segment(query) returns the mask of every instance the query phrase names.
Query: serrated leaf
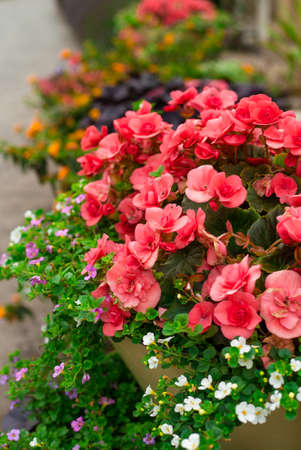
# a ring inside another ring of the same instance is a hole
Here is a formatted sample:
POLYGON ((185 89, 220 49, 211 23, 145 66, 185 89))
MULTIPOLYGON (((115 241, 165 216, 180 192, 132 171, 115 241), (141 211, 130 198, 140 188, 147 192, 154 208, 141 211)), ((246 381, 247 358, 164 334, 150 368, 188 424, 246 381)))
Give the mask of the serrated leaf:
POLYGON ((263 270, 268 273, 272 273, 276 271, 288 269, 295 261, 294 254, 294 249, 283 245, 272 254, 261 258, 259 262, 263 270))
POLYGON ((279 200, 273 195, 272 196, 268 198, 266 197, 262 197, 258 196, 256 192, 252 186, 249 186, 248 191, 247 197, 247 201, 251 207, 253 207, 257 212, 262 213, 263 211, 267 212, 269 211, 279 204, 279 200))
POLYGON ((197 267, 201 265, 203 261, 205 254, 205 249, 202 245, 198 244, 193 244, 176 253, 170 255, 167 260, 159 269, 164 273, 166 277, 171 279, 180 274, 191 275, 195 273, 197 267))
POLYGON ((280 205, 279 205, 263 217, 255 222, 251 227, 248 233, 250 237, 251 242, 266 249, 270 247, 279 237, 276 231, 277 219, 283 212, 284 208, 280 205))

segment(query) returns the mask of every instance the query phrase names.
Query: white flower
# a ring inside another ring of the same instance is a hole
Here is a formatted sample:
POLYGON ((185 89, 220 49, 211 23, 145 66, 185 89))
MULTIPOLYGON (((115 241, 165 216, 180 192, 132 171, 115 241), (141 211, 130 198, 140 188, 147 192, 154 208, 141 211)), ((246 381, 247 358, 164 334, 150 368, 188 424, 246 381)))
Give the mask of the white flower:
POLYGON ((179 403, 175 405, 174 411, 180 414, 181 415, 183 415, 185 410, 184 405, 185 404, 179 403))
POLYGON ((152 395, 154 391, 153 390, 150 385, 148 385, 143 396, 145 396, 152 395))
POLYGON ((49 343, 49 338, 47 337, 44 338, 44 343, 47 344, 49 343))
POLYGON ((194 433, 190 435, 188 439, 184 439, 181 444, 182 447, 187 449, 190 450, 197 450, 200 444, 200 439, 199 434, 195 433, 194 433))
POLYGON ((149 368, 152 369, 156 369, 158 367, 159 361, 157 357, 151 357, 148 361, 149 368))
POLYGON ((41 332, 45 332, 47 329, 47 325, 46 324, 42 324, 41 327, 41 332))
POLYGON ((238 364, 243 367, 246 367, 248 370, 252 368, 253 367, 253 363, 252 359, 248 359, 248 360, 240 358, 239 360, 238 358, 238 364))
POLYGON ((21 237, 21 232, 23 231, 23 227, 22 226, 18 226, 18 227, 11 231, 10 236, 10 241, 15 244, 16 244, 20 241, 21 237))
POLYGON ((266 422, 267 421, 267 417, 269 413, 269 411, 260 407, 256 407, 255 410, 255 420, 254 424, 262 424, 266 422))
POLYGON ((233 339, 230 344, 233 347, 235 347, 239 349, 240 350, 240 354, 248 353, 251 349, 250 345, 248 345, 246 344, 246 340, 244 337, 240 337, 236 339, 233 339))
POLYGON ((180 441, 180 437, 178 435, 174 434, 172 439, 171 441, 171 445, 176 448, 178 448, 180 441))
POLYGON ((156 417, 160 409, 160 406, 159 405, 155 405, 152 409, 149 414, 150 417, 156 417))
POLYGON ((181 387, 182 387, 188 384, 188 380, 187 379, 184 375, 180 375, 177 379, 175 383, 176 386, 181 387))
POLYGON ((298 394, 297 392, 296 398, 300 403, 301 401, 301 387, 298 388, 298 394))
POLYGON ((33 220, 34 218, 35 220, 35 216, 31 210, 27 210, 24 214, 25 219, 26 218, 29 218, 33 220))
POLYGON ((246 402, 240 402, 236 407, 235 411, 239 421, 243 423, 245 423, 250 422, 254 424, 256 421, 256 410, 255 406, 246 402))
POLYGON ((280 402, 283 394, 276 390, 271 396, 270 399, 269 407, 270 411, 274 411, 280 407, 280 402))
POLYGON ((34 437, 34 439, 29 443, 30 447, 35 447, 39 445, 36 437, 34 437))
POLYGON ((216 390, 214 394, 215 398, 220 400, 225 398, 226 397, 231 394, 232 387, 232 383, 230 382, 226 383, 224 382, 220 382, 218 385, 218 389, 216 390))
POLYGON ((212 382, 213 380, 211 375, 208 375, 208 377, 201 380, 201 384, 198 388, 199 390, 203 390, 210 389, 212 386, 212 382))
POLYGON ((47 233, 50 237, 51 234, 53 234, 53 229, 51 228, 49 228, 47 232, 47 233))
POLYGON ((190 396, 184 399, 184 410, 188 412, 192 410, 199 410, 200 408, 200 403, 203 401, 199 398, 195 398, 191 396, 190 396))
POLYGON ((79 306, 81 305, 81 301, 79 299, 75 301, 75 304, 79 306))
POLYGON ((149 332, 144 336, 143 337, 143 345, 147 346, 153 344, 155 342, 155 338, 154 333, 150 332, 149 332))
POLYGON ((284 381, 283 377, 279 372, 275 371, 270 375, 269 381, 270 385, 272 385, 275 389, 279 389, 284 383, 284 381))
POLYGON ((292 371, 297 372, 300 370, 301 370, 301 362, 300 360, 292 359, 291 358, 290 364, 292 371))
POLYGON ((171 341, 173 338, 174 340, 174 336, 171 336, 169 337, 161 339, 157 339, 159 340, 157 342, 161 344, 167 343, 171 341))
POLYGON ((172 435, 173 433, 173 426, 165 423, 160 426, 160 428, 163 434, 172 435))

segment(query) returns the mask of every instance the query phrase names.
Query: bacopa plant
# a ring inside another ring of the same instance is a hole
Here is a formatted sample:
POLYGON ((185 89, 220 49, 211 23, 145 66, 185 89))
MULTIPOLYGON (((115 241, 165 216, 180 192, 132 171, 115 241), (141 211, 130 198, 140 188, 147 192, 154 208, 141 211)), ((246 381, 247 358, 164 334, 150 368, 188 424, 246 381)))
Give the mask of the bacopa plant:
MULTIPOLYGON (((221 438, 229 438, 235 428, 246 423, 263 424, 274 410, 284 407, 288 419, 295 419, 301 397, 301 359, 300 355, 301 317, 300 229, 301 205, 300 181, 301 123, 292 111, 283 112, 267 95, 260 94, 237 100, 237 94, 231 90, 209 86, 199 92, 194 88, 172 92, 166 111, 179 110, 186 120, 175 129, 152 109, 148 102, 142 101, 137 109, 114 121, 114 132, 108 134, 91 125, 80 142, 84 153, 80 159, 82 179, 67 193, 59 197, 53 213, 38 211, 26 220, 25 226, 14 230, 1 271, 1 278, 17 277, 20 289, 27 292, 30 298, 41 297, 50 298, 54 305, 53 313, 47 318, 45 334, 47 338, 42 356, 36 361, 20 361, 2 371, 10 380, 10 395, 13 401, 22 401, 41 421, 36 433, 42 432, 49 421, 47 403, 40 403, 40 393, 54 376, 59 383, 59 390, 51 397, 53 402, 61 402, 62 390, 78 389, 85 376, 94 388, 89 394, 95 398, 102 383, 97 374, 100 359, 95 341, 122 343, 129 337, 135 345, 144 345, 144 364, 151 371, 161 366, 166 372, 154 386, 148 386, 142 398, 137 392, 131 425, 123 433, 130 432, 135 441, 131 448, 154 448, 219 449, 221 438), (28 402, 28 394, 37 400, 28 402)), ((81 448, 85 448, 89 420, 88 393, 84 392, 72 415, 72 408, 64 421, 64 436, 53 430, 60 448, 66 448, 65 436, 81 448)), ((115 448, 101 437, 105 430, 100 432, 101 444, 91 434, 89 444, 105 448, 115 448)), ((10 436, 4 435, 2 439, 5 444, 10 436)), ((97 415, 92 414, 97 427, 97 415)), ((111 347, 107 344, 108 359, 111 347)))

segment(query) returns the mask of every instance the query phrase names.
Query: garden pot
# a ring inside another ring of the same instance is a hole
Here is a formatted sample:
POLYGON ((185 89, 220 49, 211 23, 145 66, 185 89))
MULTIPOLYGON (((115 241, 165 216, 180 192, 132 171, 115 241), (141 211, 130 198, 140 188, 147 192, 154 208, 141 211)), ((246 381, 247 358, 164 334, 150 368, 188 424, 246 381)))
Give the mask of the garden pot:
MULTIPOLYGON (((282 410, 278 410, 269 417, 267 423, 262 425, 243 425, 237 429, 232 435, 230 440, 222 442, 222 450, 301 450, 301 416, 294 421, 287 421, 282 410)), ((140 344, 134 344, 127 338, 119 343, 112 342, 114 347, 136 379, 143 390, 149 385, 155 389, 157 383, 160 376, 165 375, 172 377, 176 377, 182 374, 184 371, 176 368, 164 369, 150 369, 145 366, 142 361, 146 353, 145 347, 140 344)))

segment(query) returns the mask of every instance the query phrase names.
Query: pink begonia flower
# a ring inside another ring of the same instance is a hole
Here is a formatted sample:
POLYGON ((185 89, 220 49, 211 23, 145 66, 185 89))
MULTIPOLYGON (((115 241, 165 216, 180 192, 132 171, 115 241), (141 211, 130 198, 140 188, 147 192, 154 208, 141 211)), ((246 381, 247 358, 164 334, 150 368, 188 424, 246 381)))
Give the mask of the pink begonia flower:
POLYGON ((215 159, 217 159, 219 155, 219 151, 211 147, 210 144, 206 143, 198 143, 195 148, 195 153, 196 157, 202 160, 215 159))
POLYGON ((256 125, 263 125, 261 126, 271 125, 278 122, 280 120, 282 112, 279 108, 277 104, 273 102, 271 98, 263 94, 258 94, 249 97, 243 98, 238 104, 235 113, 235 118, 242 122, 249 124, 256 125))
POLYGON ((103 335, 111 337, 115 335, 116 331, 122 330, 126 321, 131 315, 128 311, 122 310, 118 305, 114 303, 111 297, 101 303, 101 307, 106 311, 100 314, 100 319, 104 322, 103 329, 103 335))
POLYGON ((262 295, 260 300, 261 306, 261 314, 265 321, 267 327, 270 332, 281 338, 286 339, 296 338, 301 336, 301 276, 296 272, 292 270, 281 270, 268 275, 265 282, 266 291, 262 295))
POLYGON ((81 140, 81 147, 83 151, 87 151, 97 147, 102 137, 102 136, 99 132, 95 126, 89 126, 86 130, 84 135, 81 140))
POLYGON ((214 320, 216 324, 220 326, 223 334, 227 339, 232 339, 239 336, 245 337, 247 339, 252 335, 256 327, 260 322, 262 320, 257 313, 258 307, 258 302, 253 295, 245 292, 238 292, 233 295, 228 297, 228 299, 219 303, 214 310, 214 320))
POLYGON ((282 173, 277 173, 273 178, 271 184, 271 186, 276 195, 280 199, 280 203, 287 203, 288 199, 292 196, 296 194, 298 188, 297 185, 296 181, 291 177, 287 176, 282 173))
POLYGON ((209 190, 213 193, 213 197, 218 197, 219 202, 225 207, 230 208, 235 208, 241 205, 245 201, 247 196, 247 192, 243 185, 240 177, 236 175, 231 175, 227 178, 224 172, 222 172, 214 175, 209 185, 209 190))
POLYGON ((210 118, 204 127, 200 132, 200 136, 203 138, 210 139, 214 142, 226 135, 234 126, 234 120, 229 111, 223 111, 217 115, 219 117, 210 118))
POLYGON ((159 302, 161 295, 161 289, 159 284, 155 279, 151 270, 143 270, 139 265, 138 261, 132 256, 120 257, 113 266, 107 273, 107 282, 114 295, 118 298, 121 304, 126 308, 132 308, 139 312, 145 313, 147 309, 151 307, 154 308, 159 302))
POLYGON ((202 203, 207 202, 213 198, 213 194, 209 186, 211 182, 213 177, 218 173, 211 165, 204 165, 192 170, 188 173, 187 182, 187 187, 185 193, 188 198, 193 201, 198 203, 202 203))
POLYGON ((78 173, 78 175, 83 176, 89 177, 97 175, 100 171, 100 170, 104 163, 104 161, 99 158, 95 153, 89 153, 77 158, 77 162, 81 165, 81 169, 78 173))
POLYGON ((103 138, 98 144, 98 148, 95 152, 95 154, 99 159, 104 160, 115 158, 121 151, 123 147, 123 145, 117 133, 111 133, 103 138))
POLYGON ((170 94, 171 100, 169 100, 168 105, 164 107, 164 111, 175 111, 179 106, 184 105, 189 102, 198 95, 198 90, 194 87, 190 87, 184 91, 179 90, 171 91, 170 94))
POLYGON ((98 299, 102 298, 106 298, 109 294, 110 290, 108 284, 104 282, 102 282, 95 290, 91 292, 91 294, 94 298, 98 299))
POLYGON ((153 230, 146 224, 137 224, 135 231, 135 241, 128 242, 128 249, 139 262, 143 267, 145 269, 149 269, 153 267, 158 258, 160 238, 160 233, 153 230))
POLYGON ((179 205, 173 204, 169 204, 163 209, 155 207, 149 208, 146 210, 145 217, 148 224, 153 230, 157 231, 161 231, 165 233, 169 233, 177 231, 184 227, 189 221, 189 217, 183 216, 181 217, 182 213, 182 209, 179 205))
POLYGON ((291 154, 296 156, 300 156, 301 154, 301 121, 296 119, 293 119, 288 121, 287 120, 284 132, 284 147, 285 147, 289 149, 291 154))
POLYGON ((289 245, 301 242, 301 207, 287 207, 284 214, 277 217, 278 223, 276 228, 277 232, 284 243, 284 244, 289 245))
POLYGON ((192 328, 193 331, 195 327, 195 326, 199 324, 203 327, 202 333, 206 332, 210 327, 212 323, 214 307, 215 307, 212 303, 204 301, 193 306, 189 313, 189 320, 188 327, 192 328))
POLYGON ((287 200, 287 203, 291 206, 296 207, 300 207, 301 205, 301 194, 291 195, 287 200))
POLYGON ((96 248, 92 248, 85 254, 84 259, 88 264, 93 265, 101 258, 106 255, 113 252, 116 253, 122 248, 122 244, 117 244, 109 239, 108 235, 104 234, 103 234, 102 238, 97 241, 97 246, 96 248))
POLYGON ((87 194, 86 196, 85 203, 81 205, 81 217, 86 221, 86 225, 90 227, 95 225, 99 222, 103 215, 103 205, 97 198, 97 197, 87 194))
POLYGON ((126 197, 119 203, 118 210, 126 216, 127 220, 130 224, 134 225, 138 224, 141 220, 143 216, 143 212, 134 205, 133 201, 133 197, 126 197))
POLYGON ((147 180, 140 192, 134 196, 133 201, 134 206, 140 209, 144 210, 147 208, 155 206, 159 206, 169 195, 174 182, 172 175, 166 173, 160 177, 147 180))
POLYGON ((129 120, 128 127, 132 131, 135 138, 144 139, 149 139, 156 136, 162 132, 164 127, 164 123, 162 118, 157 112, 152 112, 152 113, 137 115, 133 118, 129 120))
POLYGON ((255 181, 252 186, 259 197, 269 197, 274 193, 274 189, 272 185, 272 181, 273 179, 272 175, 267 175, 263 178, 255 181))
POLYGON ((210 297, 215 301, 220 301, 229 296, 234 294, 240 290, 244 292, 252 293, 255 287, 255 284, 261 273, 260 265, 249 266, 249 257, 247 254, 240 263, 229 264, 229 265, 223 267, 220 275, 216 278, 211 287, 210 292, 210 297))
POLYGON ((106 169, 103 174, 102 179, 100 180, 95 181, 88 184, 84 187, 84 190, 86 194, 91 195, 95 197, 101 202, 106 202, 108 198, 108 194, 110 190, 111 184, 111 179, 108 168, 106 169))
POLYGON ((202 92, 195 97, 190 101, 188 105, 200 112, 205 109, 215 109, 219 110, 228 108, 234 106, 238 98, 237 94, 233 91, 228 89, 221 90, 211 87, 206 86, 202 91, 202 92))
MULTIPOLYGON (((130 180, 132 184, 134 189, 139 191, 144 189, 145 184, 147 179, 151 178, 153 181, 153 177, 148 176, 150 173, 157 170, 162 164, 162 155, 160 154, 155 154, 150 156, 147 160, 145 165, 134 170, 133 171, 130 177, 130 180)), ((164 170, 163 173, 165 173, 164 170)))
POLYGON ((194 241, 195 237, 195 233, 197 228, 196 215, 194 210, 187 210, 186 215, 186 216, 189 220, 185 225, 185 226, 178 230, 175 242, 177 249, 181 249, 184 248, 194 241))

